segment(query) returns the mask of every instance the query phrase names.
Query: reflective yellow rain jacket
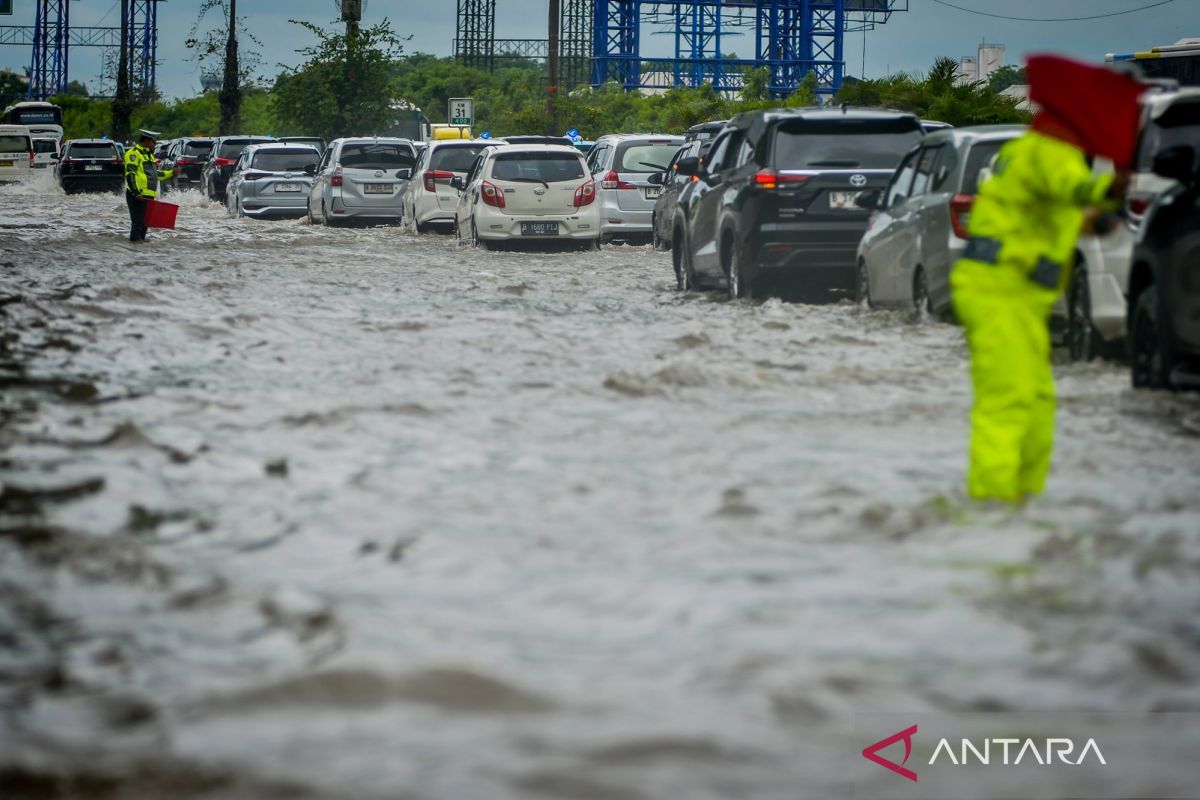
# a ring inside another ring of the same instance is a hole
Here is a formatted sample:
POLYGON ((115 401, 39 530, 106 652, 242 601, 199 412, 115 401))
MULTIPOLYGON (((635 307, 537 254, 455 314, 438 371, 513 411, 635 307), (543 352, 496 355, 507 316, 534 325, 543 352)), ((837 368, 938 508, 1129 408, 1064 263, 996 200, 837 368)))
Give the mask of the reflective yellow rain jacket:
POLYGON ((129 148, 126 152, 124 159, 124 171, 126 187, 126 191, 131 194, 148 198, 155 198, 158 192, 159 180, 169 178, 173 175, 173 170, 159 170, 155 162, 153 152, 144 148, 139 144, 129 148))
POLYGON ((1054 392, 1048 324, 1050 312, 1069 280, 1073 257, 1088 206, 1116 208, 1108 198, 1113 176, 1094 176, 1080 148, 1031 130, 1001 148, 991 178, 981 187, 970 216, 967 255, 955 265, 951 275, 954 309, 964 327, 971 353, 974 398, 968 489, 973 498, 1017 502, 1042 491, 1048 474, 1053 444, 1054 392))

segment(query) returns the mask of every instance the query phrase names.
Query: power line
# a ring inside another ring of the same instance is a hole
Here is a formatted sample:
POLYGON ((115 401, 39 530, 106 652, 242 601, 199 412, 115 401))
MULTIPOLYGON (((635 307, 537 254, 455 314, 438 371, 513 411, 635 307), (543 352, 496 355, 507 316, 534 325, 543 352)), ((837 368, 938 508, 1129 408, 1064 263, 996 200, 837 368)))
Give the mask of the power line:
POLYGON ((1151 9, 1173 3, 1175 0, 1163 0, 1136 8, 1115 12, 1086 16, 1055 18, 1041 18, 1010 16, 986 12, 957 5, 946 0, 931 0, 935 3, 968 13, 1005 20, 1035 22, 1070 22, 1094 20, 1125 15, 1151 9))

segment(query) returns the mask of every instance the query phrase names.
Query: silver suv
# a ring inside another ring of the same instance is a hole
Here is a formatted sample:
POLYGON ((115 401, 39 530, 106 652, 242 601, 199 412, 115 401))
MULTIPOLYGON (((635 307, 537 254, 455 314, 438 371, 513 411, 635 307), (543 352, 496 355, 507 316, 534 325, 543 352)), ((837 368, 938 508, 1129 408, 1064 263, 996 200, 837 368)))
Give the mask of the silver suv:
POLYGON ((321 156, 315 147, 307 145, 261 144, 248 147, 240 156, 228 181, 226 195, 226 207, 230 215, 235 217, 304 216, 306 212, 306 199, 313 180, 308 173, 313 172, 321 156))
POLYGON ((588 169, 596 183, 597 199, 601 214, 601 236, 606 239, 650 238, 653 231, 653 211, 662 186, 651 183, 651 176, 665 172, 684 140, 682 136, 624 134, 604 136, 598 139, 588 156, 588 169))
POLYGON ((403 198, 416 164, 416 153, 411 140, 402 138, 361 137, 336 139, 328 145, 315 173, 307 204, 310 222, 331 225, 350 219, 390 221, 399 224, 403 221, 403 198))
POLYGON ((967 241, 967 221, 977 191, 981 171, 989 166, 1003 144, 1023 133, 1024 126, 984 126, 972 128, 946 129, 931 133, 903 159, 885 189, 866 192, 857 202, 875 212, 858 248, 856 290, 858 300, 872 305, 918 309, 943 317, 951 315, 949 276, 954 262, 961 257, 967 241))

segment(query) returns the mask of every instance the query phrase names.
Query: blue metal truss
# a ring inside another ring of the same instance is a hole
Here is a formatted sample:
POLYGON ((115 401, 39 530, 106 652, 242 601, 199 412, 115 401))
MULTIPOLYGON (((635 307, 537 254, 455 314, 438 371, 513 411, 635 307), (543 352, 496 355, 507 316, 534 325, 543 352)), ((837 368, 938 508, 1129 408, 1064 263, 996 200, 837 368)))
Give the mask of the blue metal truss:
POLYGON ((810 72, 816 76, 819 95, 833 95, 841 88, 845 73, 844 32, 885 23, 893 12, 907 10, 907 0, 595 0, 593 34, 593 86, 614 80, 627 89, 711 85, 717 90, 731 92, 741 88, 747 68, 766 67, 770 70, 769 92, 778 98, 791 94, 810 72), (641 23, 667 23, 674 27, 675 51, 673 59, 641 57, 641 23), (723 48, 723 40, 735 27, 754 27, 754 58, 728 57, 723 48))
POLYGON ((28 91, 29 98, 40 100, 65 91, 68 79, 69 48, 68 43, 69 19, 69 0, 37 0, 35 16, 31 73, 28 91))
MULTIPOLYGON (((69 0, 37 0, 33 37, 33 52, 28 97, 40 100, 65 92, 69 78, 69 51, 72 44, 90 46, 96 43, 79 41, 79 37, 72 37, 69 20, 69 0)), ((157 46, 158 42, 157 5, 160 0, 130 0, 129 35, 131 82, 136 92, 146 94, 156 87, 157 46)), ((92 28, 88 31, 114 31, 116 36, 106 37, 104 43, 114 40, 119 43, 120 26, 110 29, 92 28)))

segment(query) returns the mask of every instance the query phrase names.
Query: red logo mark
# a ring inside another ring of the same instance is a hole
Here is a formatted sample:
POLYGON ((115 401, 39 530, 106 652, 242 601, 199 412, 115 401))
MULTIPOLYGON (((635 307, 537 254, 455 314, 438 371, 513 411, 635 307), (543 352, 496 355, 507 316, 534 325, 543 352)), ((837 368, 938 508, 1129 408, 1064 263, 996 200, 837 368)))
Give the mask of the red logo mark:
POLYGON ((918 731, 919 726, 915 725, 869 746, 862 751, 862 755, 869 760, 913 782, 918 782, 917 773, 903 766, 908 760, 912 751, 912 738, 918 731), (897 764, 879 755, 879 751, 887 748, 901 741, 905 742, 905 752, 903 760, 897 764))

